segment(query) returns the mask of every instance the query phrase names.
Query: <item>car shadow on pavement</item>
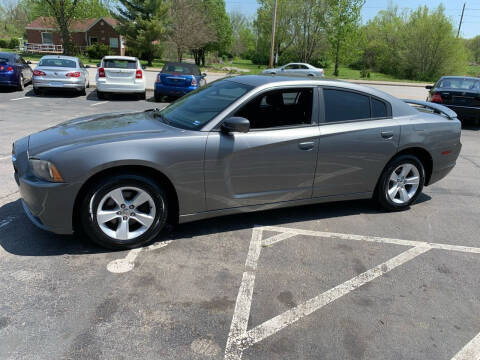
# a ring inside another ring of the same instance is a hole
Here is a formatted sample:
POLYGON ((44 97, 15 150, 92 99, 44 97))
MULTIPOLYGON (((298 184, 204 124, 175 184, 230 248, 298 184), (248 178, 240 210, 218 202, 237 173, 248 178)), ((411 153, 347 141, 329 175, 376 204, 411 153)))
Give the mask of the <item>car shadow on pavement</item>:
MULTIPOLYGON (((378 214, 385 213, 371 199, 318 204, 262 211, 258 212, 232 215, 197 221, 190 223, 167 227, 158 238, 157 242, 228 232, 252 228, 255 225, 287 226, 292 223, 335 218, 361 214, 378 214)), ((113 252, 110 250, 104 249, 94 244, 83 235, 58 235, 39 229, 31 223, 24 213, 20 200, 16 200, 0 207, 0 246, 5 251, 11 254, 21 256, 47 256, 92 254, 113 252)), ((432 197, 422 193, 416 203, 428 202, 432 197)))
POLYGON ((77 98, 82 96, 79 92, 71 89, 51 89, 45 90, 39 95, 34 94, 33 88, 32 88, 24 94, 27 97, 50 98, 77 98))
POLYGON ((90 101, 141 101, 141 99, 135 94, 106 94, 104 99, 100 99, 98 98, 96 90, 91 90, 87 95, 86 99, 90 101))

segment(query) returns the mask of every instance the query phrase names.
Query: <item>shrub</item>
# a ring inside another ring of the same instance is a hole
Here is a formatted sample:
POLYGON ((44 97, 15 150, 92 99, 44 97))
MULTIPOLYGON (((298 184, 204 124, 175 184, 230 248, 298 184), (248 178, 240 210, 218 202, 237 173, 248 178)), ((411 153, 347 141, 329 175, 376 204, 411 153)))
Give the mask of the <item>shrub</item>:
POLYGON ((8 41, 4 39, 0 39, 0 48, 7 48, 9 44, 9 42, 8 41))
POLYGON ((86 51, 89 58, 92 59, 100 59, 107 55, 111 55, 113 53, 112 52, 109 46, 105 44, 96 43, 87 47, 86 51))
POLYGON ((10 49, 14 49, 18 47, 20 43, 18 38, 11 38, 8 45, 10 46, 8 46, 10 49))

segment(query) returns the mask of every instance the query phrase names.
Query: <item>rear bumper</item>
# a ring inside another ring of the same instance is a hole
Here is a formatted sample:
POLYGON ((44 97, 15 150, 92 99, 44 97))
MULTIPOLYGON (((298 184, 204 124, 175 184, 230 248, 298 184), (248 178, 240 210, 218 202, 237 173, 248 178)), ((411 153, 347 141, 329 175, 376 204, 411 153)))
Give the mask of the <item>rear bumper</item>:
POLYGON ((172 96, 182 96, 192 91, 196 90, 199 86, 179 87, 178 87, 166 85, 162 83, 155 82, 154 88, 155 94, 159 95, 172 96))
POLYGON ((102 92, 115 93, 141 93, 145 92, 145 82, 136 82, 133 84, 106 83, 105 81, 97 80, 96 85, 97 90, 102 92))
POLYGON ((463 106, 451 105, 446 105, 447 107, 456 112, 459 119, 462 120, 480 120, 480 108, 463 106))
POLYGON ((6 86, 11 87, 15 86, 15 87, 19 85, 19 83, 17 79, 7 78, 1 78, 0 76, 0 86, 6 86))
POLYGON ((77 80, 77 79, 69 81, 48 80, 44 79, 36 79, 34 78, 32 82, 34 88, 41 88, 62 89, 62 88, 71 89, 82 90, 85 86, 84 80, 83 79, 77 80), (62 85, 54 85, 51 83, 57 83, 62 85))

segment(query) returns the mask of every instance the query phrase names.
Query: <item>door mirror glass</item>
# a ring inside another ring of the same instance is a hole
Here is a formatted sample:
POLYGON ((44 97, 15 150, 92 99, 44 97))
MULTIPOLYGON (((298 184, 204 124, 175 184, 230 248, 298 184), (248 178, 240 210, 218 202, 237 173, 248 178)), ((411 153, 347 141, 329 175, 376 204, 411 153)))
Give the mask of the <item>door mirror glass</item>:
POLYGON ((27 61, 27 64, 30 65, 33 63, 31 61, 27 61))
POLYGON ((144 70, 146 70, 147 67, 144 65, 143 65, 140 67, 144 70))
POLYGON ((101 66, 101 64, 99 63, 97 63, 97 68, 100 68, 101 66))
POLYGON ((85 65, 85 69, 86 67, 87 69, 90 68, 90 65, 85 65))
POLYGON ((202 73, 202 77, 207 77, 207 74, 206 73, 202 73))
POLYGON ((432 85, 428 85, 424 87, 427 89, 430 90, 434 87, 432 85))
POLYGON ((248 119, 241 117, 230 117, 223 122, 221 126, 222 131, 226 133, 240 132, 245 133, 249 131, 250 127, 250 123, 248 119))

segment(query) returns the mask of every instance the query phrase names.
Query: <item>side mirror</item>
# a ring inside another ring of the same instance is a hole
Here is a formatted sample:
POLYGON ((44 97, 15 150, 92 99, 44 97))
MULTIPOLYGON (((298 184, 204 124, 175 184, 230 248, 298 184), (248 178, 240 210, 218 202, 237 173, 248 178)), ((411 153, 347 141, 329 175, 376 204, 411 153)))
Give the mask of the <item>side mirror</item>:
POLYGON ((428 85, 424 87, 427 89, 430 90, 434 87, 432 85, 428 85))
POLYGON ((241 117, 231 117, 227 119, 221 124, 221 128, 222 132, 226 133, 230 133, 237 132, 246 133, 249 131, 250 127, 250 123, 248 119, 241 117))
POLYGON ((147 66, 143 65, 141 66, 142 70, 146 70, 147 66))
POLYGON ((89 69, 90 67, 90 65, 85 65, 85 68, 89 69))
POLYGON ((97 68, 99 68, 101 67, 101 63, 97 63, 96 67, 97 65, 97 68))
POLYGON ((207 77, 207 74, 206 73, 202 73, 202 77, 207 77))
POLYGON ((32 63, 29 59, 27 62, 28 65, 31 65, 32 63))

